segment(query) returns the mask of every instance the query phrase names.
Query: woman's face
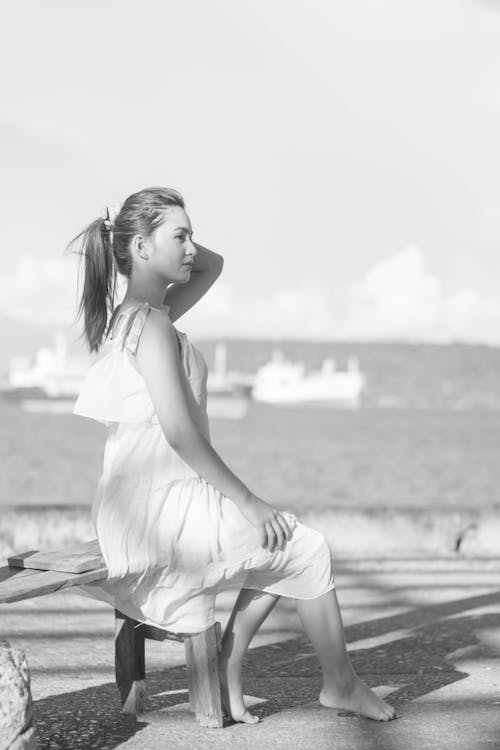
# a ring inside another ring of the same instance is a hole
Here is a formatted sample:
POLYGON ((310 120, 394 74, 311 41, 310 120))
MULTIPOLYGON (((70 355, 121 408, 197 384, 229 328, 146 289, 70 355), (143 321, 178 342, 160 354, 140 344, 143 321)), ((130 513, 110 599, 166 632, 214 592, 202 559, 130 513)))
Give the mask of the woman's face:
POLYGON ((152 268, 170 281, 180 283, 189 281, 191 273, 191 267, 197 252, 196 248, 192 241, 192 229, 189 217, 182 208, 175 206, 166 210, 166 218, 147 240, 149 259, 152 268))

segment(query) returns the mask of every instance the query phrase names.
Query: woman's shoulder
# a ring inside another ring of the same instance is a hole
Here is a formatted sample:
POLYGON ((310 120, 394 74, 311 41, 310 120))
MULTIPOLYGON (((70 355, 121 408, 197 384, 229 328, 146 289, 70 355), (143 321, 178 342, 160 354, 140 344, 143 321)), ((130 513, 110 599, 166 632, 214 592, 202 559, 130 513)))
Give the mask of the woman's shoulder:
POLYGON ((117 323, 121 318, 132 319, 138 316, 145 318, 151 313, 153 317, 166 318, 170 320, 170 306, 166 305, 161 308, 155 307, 146 301, 134 304, 119 304, 114 310, 112 314, 111 321, 116 320, 117 323))
POLYGON ((141 312, 146 318, 150 317, 152 320, 159 321, 159 324, 162 325, 168 324, 173 325, 170 316, 170 307, 166 305, 161 308, 156 307, 145 301, 140 307, 141 312))
POLYGON ((137 314, 139 321, 138 326, 143 330, 147 323, 148 328, 156 332, 154 335, 165 336, 165 332, 171 336, 177 332, 170 317, 170 309, 167 305, 160 309, 153 306, 146 302, 139 307, 137 314))
POLYGON ((116 307, 111 316, 109 327, 109 338, 114 348, 118 346, 122 351, 127 350, 136 355, 139 342, 147 321, 151 318, 151 323, 148 327, 161 330, 173 326, 169 316, 170 307, 157 308, 145 302, 125 306, 121 304, 116 307))
POLYGON ((146 346, 151 346, 156 353, 159 346, 169 346, 178 348, 179 353, 182 357, 182 335, 174 326, 169 314, 170 309, 167 305, 160 309, 153 306, 146 302, 140 306, 138 313, 138 323, 134 327, 133 331, 134 353, 137 355, 139 340, 143 336, 147 341, 146 346))

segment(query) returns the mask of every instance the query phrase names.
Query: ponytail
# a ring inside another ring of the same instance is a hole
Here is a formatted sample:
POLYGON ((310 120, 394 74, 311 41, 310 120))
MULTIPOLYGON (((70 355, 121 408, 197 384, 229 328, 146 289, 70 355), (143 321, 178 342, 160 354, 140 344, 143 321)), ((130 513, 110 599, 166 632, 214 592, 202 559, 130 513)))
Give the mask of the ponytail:
POLYGON ((79 302, 76 320, 84 315, 84 328, 83 335, 87 342, 90 352, 98 351, 106 336, 108 324, 108 313, 113 311, 117 279, 112 247, 113 235, 110 227, 109 220, 101 217, 93 222, 70 242, 68 247, 72 246, 76 241, 80 239, 80 246, 77 252, 84 264, 84 276, 83 291, 79 302))
POLYGON ((170 188, 154 187, 142 190, 129 196, 118 210, 106 208, 102 217, 93 222, 69 243, 68 250, 79 239, 79 247, 76 251, 84 262, 84 284, 76 319, 84 315, 84 336, 91 352, 97 352, 108 334, 112 321, 118 273, 130 280, 133 265, 130 247, 131 240, 137 233, 147 238, 164 222, 167 209, 175 206, 185 208, 184 200, 180 193, 170 188))

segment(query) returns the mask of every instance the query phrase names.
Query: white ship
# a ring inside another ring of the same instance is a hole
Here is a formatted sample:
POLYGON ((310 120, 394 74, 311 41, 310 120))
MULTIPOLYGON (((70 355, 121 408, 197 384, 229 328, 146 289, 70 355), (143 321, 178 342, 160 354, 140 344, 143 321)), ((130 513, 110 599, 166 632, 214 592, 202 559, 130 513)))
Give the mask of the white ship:
MULTIPOLYGON (((27 356, 15 357, 10 360, 5 382, 0 384, 1 395, 7 400, 18 404, 24 411, 39 412, 71 413, 83 382, 91 363, 88 357, 68 357, 66 340, 63 332, 58 331, 54 332, 54 348, 44 347, 37 350, 33 361, 27 356)), ((208 373, 207 384, 207 412, 209 416, 219 418, 238 419, 245 416, 249 406, 252 376, 241 373, 227 371, 227 353, 225 345, 221 343, 216 345, 215 360, 215 370, 208 373)))
POLYGON ((89 359, 82 357, 68 357, 66 339, 62 331, 54 331, 55 348, 45 347, 40 348, 36 351, 34 362, 27 356, 15 357, 10 360, 8 368, 6 382, 2 389, 2 396, 9 401, 17 402, 24 411, 39 412, 71 413, 82 383, 89 368, 89 359))
POLYGON ((250 401, 250 395, 254 376, 234 371, 227 371, 227 346, 223 343, 217 343, 215 347, 215 358, 214 369, 209 371, 207 381, 207 413, 209 417, 237 419, 243 418, 247 413, 250 401))
POLYGON ((332 358, 326 358, 323 362, 320 370, 306 373, 303 362, 292 362, 285 359, 281 350, 273 350, 271 361, 259 368, 255 375, 252 394, 254 400, 277 405, 310 404, 350 408, 358 408, 360 404, 361 394, 365 384, 365 376, 360 370, 357 358, 350 358, 345 371, 337 370, 335 362, 332 358))

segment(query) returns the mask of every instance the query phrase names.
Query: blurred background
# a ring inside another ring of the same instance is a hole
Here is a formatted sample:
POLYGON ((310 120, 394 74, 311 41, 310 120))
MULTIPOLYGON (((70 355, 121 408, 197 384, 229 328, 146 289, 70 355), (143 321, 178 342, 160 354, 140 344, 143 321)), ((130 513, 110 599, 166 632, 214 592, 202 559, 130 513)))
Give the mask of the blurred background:
POLYGON ((4 78, 0 103, 2 220, 0 224, 0 425, 3 460, 0 502, 5 507, 89 507, 99 479, 105 435, 104 427, 71 413, 79 383, 93 360, 81 339, 81 323, 75 321, 79 290, 77 258, 64 251, 69 241, 108 205, 145 186, 167 185, 183 192, 194 229, 194 239, 225 256, 224 273, 199 304, 175 323, 203 352, 209 366, 209 406, 212 440, 223 459, 257 494, 282 507, 312 514, 318 525, 332 508, 486 508, 499 504, 500 372, 500 44, 500 2, 477 0, 256 0, 112 1, 19 0, 2 3, 0 33, 4 78))

